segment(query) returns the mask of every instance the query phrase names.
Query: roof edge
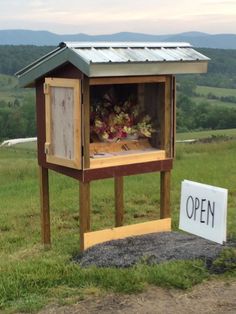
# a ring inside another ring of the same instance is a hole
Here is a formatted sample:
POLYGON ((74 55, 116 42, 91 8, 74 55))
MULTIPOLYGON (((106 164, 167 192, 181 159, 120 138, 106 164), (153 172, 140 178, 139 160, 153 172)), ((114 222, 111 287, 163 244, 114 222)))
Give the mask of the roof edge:
POLYGON ((60 49, 61 48, 66 46, 70 48, 89 48, 93 47, 98 48, 113 48, 111 47, 118 48, 126 48, 130 47, 135 48, 142 47, 146 47, 155 48, 153 47, 159 48, 164 47, 162 48, 181 47, 192 47, 192 45, 188 43, 184 42, 112 42, 106 41, 108 42, 61 42, 59 45, 60 49))
POLYGON ((34 68, 35 65, 38 65, 46 59, 50 58, 53 54, 53 57, 57 52, 61 51, 61 48, 63 47, 57 47, 57 48, 53 50, 39 58, 34 61, 25 67, 21 69, 14 74, 15 76, 19 76, 24 73, 25 73, 30 69, 34 68))

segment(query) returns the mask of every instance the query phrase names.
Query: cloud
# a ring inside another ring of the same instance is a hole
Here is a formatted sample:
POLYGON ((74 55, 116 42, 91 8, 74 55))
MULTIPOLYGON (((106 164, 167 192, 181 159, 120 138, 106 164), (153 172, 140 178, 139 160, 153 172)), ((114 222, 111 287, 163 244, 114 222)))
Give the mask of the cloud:
POLYGON ((196 30, 208 32, 236 32, 236 19, 235 13, 236 0, 201 0, 195 1, 183 0, 179 1, 173 0, 121 0, 112 2, 107 0, 94 0, 84 1, 72 0, 68 1, 62 0, 0 0, 1 5, 0 20, 0 28, 14 28, 47 29, 55 32, 66 33, 86 32, 91 34, 108 33, 123 31, 145 32, 147 33, 160 34, 196 30))
POLYGON ((43 1, 39 0, 33 0, 29 1, 29 7, 36 8, 40 7, 44 5, 43 1))

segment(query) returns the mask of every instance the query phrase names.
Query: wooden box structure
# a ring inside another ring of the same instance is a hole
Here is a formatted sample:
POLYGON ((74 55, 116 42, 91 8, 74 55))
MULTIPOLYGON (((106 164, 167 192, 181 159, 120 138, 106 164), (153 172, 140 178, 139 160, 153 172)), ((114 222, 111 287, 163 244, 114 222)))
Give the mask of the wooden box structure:
POLYGON ((175 149, 175 74, 207 72, 208 58, 199 53, 186 43, 61 43, 56 49, 17 73, 21 86, 36 88, 37 123, 38 141, 38 160, 40 171, 42 230, 43 244, 50 244, 49 192, 48 187, 48 169, 53 170, 76 179, 80 181, 80 242, 82 250, 93 244, 112 239, 158 231, 166 231, 171 229, 170 208, 170 176, 175 149), (124 211, 123 198, 123 176, 155 171, 161 173, 160 220, 122 227, 124 211), (90 184, 92 180, 111 178, 115 180, 115 229, 90 232, 90 184))

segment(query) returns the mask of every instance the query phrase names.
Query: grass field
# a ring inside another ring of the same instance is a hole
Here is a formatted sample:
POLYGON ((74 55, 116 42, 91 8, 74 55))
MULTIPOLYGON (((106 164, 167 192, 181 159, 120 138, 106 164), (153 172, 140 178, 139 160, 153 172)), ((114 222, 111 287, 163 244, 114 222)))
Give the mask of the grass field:
POLYGON ((176 136, 177 140, 182 140, 195 139, 199 139, 214 136, 223 136, 236 138, 236 129, 223 129, 221 130, 211 130, 201 131, 191 132, 185 133, 187 132, 181 133, 177 133, 176 136))
POLYGON ((221 88, 204 86, 197 86, 196 91, 197 95, 198 94, 202 96, 195 97, 191 97, 192 100, 197 104, 204 102, 206 102, 209 104, 216 106, 224 106, 230 108, 234 108, 236 107, 236 103, 224 101, 220 101, 219 99, 209 99, 207 98, 208 94, 212 94, 218 97, 232 96, 236 97, 236 90, 234 89, 221 88))
MULTIPOLYGON (((53 245, 51 250, 44 250, 40 243, 40 227, 39 198, 36 153, 34 146, 23 145, 23 146, 0 149, 0 312, 9 313, 16 311, 33 312, 38 310, 49 302, 57 302, 61 304, 67 304, 74 303, 88 295, 95 294, 101 294, 105 291, 113 291, 123 293, 133 293, 143 290, 147 284, 153 284, 184 289, 213 276, 209 274, 202 261, 172 262, 154 266, 148 266, 144 263, 130 269, 102 269, 94 268, 82 269, 77 265, 71 262, 71 257, 79 251, 78 201, 79 193, 78 182, 70 178, 50 172, 50 193, 52 233, 52 239, 53 245)), ((172 174, 171 199, 173 230, 178 230, 180 191, 181 181, 185 179, 201 182, 227 188, 229 192, 227 228, 228 238, 236 238, 236 168, 235 164, 236 148, 236 140, 230 140, 225 142, 205 144, 177 144, 177 156, 172 174)), ((159 218, 159 173, 150 173, 152 174, 125 177, 125 224, 159 218)), ((113 179, 92 182, 92 230, 113 226, 114 217, 113 194, 113 179)), ((196 138, 196 134, 182 134, 177 137, 196 138)), ((226 273, 230 277, 236 276, 236 270, 226 273)), ((236 130, 229 130, 230 134, 235 135, 236 130)), ((210 136, 213 132, 207 132, 203 136, 210 136)))
POLYGON ((221 101, 217 99, 209 99, 206 97, 191 97, 191 100, 196 104, 206 103, 213 106, 221 106, 229 108, 235 108, 236 106, 236 104, 231 102, 221 101))
POLYGON ((236 91, 235 89, 221 88, 213 87, 201 86, 197 86, 197 88, 196 92, 198 93, 207 96, 210 92, 218 97, 225 96, 232 96, 236 97, 236 91))

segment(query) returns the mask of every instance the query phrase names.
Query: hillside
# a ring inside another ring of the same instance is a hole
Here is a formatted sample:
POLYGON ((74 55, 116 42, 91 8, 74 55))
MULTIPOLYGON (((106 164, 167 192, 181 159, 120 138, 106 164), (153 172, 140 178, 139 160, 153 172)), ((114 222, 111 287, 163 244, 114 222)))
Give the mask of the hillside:
MULTIPOLYGON (((198 85, 203 85, 223 87, 232 88, 236 87, 235 73, 236 75, 236 49, 229 50, 223 49, 198 48, 198 50, 210 58, 208 73, 201 76, 197 75, 198 85), (204 80, 204 82, 200 81, 204 80)), ((50 46, 18 45, 20 46, 12 45, 0 45, 0 73, 3 74, 12 75, 22 68, 26 66, 40 57, 53 50, 56 47, 50 46)))
POLYGON ((194 47, 216 48, 225 49, 236 49, 236 34, 210 34, 199 32, 189 32, 177 34, 155 35, 139 33, 123 32, 113 34, 95 35, 90 35, 81 33, 75 34, 57 34, 50 32, 44 31, 21 30, 18 29, 14 30, 0 30, 0 45, 36 45, 40 46, 47 45, 53 46, 58 44, 63 41, 182 41, 191 43, 194 47))

